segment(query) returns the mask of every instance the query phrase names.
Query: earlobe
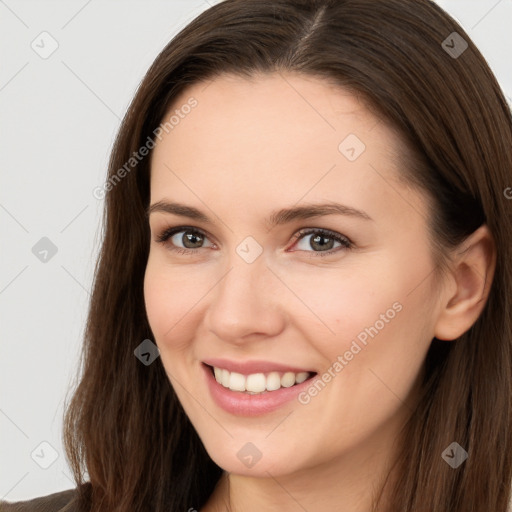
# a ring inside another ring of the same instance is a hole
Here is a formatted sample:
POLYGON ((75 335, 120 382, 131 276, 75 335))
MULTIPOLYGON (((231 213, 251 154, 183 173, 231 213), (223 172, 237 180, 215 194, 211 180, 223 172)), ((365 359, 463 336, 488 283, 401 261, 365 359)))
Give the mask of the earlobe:
POLYGON ((459 248, 455 248, 451 276, 456 285, 454 293, 453 288, 441 298, 444 302, 435 327, 435 337, 441 340, 452 340, 456 339, 469 330, 479 317, 487 301, 493 280, 496 262, 496 253, 494 240, 487 226, 483 224, 463 242, 459 248))

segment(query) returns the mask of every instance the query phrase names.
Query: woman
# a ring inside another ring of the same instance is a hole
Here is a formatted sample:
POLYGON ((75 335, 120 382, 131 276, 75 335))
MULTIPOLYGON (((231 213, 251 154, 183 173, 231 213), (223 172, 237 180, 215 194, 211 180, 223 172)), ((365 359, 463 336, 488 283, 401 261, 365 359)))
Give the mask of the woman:
POLYGON ((506 512, 512 476, 511 339, 511 203, 506 192, 512 184, 512 118, 506 101, 485 61, 461 27, 436 5, 426 0, 279 0, 226 0, 205 11, 180 32, 158 56, 137 91, 116 139, 105 189, 105 235, 97 269, 84 346, 83 375, 65 417, 65 445, 78 488, 19 504, 19 510, 162 511, 290 510, 506 512))

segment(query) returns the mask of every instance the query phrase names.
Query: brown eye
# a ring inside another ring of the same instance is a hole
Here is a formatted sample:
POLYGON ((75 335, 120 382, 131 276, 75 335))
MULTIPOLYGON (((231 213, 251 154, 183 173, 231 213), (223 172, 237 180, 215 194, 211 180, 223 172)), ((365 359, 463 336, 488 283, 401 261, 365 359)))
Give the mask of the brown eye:
POLYGON ((300 231, 295 237, 300 243, 304 241, 303 247, 299 247, 299 250, 316 253, 315 256, 320 256, 329 255, 337 252, 340 247, 343 249, 350 249, 353 245, 351 241, 343 235, 323 229, 311 229, 304 231, 300 231), (333 249, 335 243, 341 244, 339 246, 333 249), (314 235, 308 241, 307 236, 314 235), (308 251, 309 247, 314 251, 308 251))
POLYGON ((182 254, 186 254, 197 250, 203 248, 202 245, 207 238, 203 232, 195 228, 191 228, 183 226, 170 228, 158 235, 156 241, 165 244, 171 250, 175 250, 182 254), (183 247, 178 246, 182 243, 183 247))

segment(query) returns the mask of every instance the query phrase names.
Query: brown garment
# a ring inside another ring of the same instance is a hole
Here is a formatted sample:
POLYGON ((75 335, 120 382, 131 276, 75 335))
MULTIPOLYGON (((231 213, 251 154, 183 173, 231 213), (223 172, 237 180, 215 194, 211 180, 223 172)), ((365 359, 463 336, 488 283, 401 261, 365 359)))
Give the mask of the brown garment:
POLYGON ((9 502, 0 500, 0 512, 76 512, 77 510, 73 503, 76 495, 76 489, 70 489, 66 490, 28 500, 13 502, 9 502))

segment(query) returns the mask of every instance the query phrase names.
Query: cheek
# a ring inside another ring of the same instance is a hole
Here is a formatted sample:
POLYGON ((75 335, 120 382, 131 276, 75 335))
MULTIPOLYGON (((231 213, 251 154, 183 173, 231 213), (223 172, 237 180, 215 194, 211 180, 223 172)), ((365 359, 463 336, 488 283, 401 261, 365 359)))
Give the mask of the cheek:
POLYGON ((337 322, 336 336, 315 336, 316 351, 322 352, 326 365, 315 381, 299 399, 308 412, 303 421, 305 429, 315 431, 317 421, 321 416, 324 425, 336 425, 336 431, 329 430, 330 443, 325 452, 326 456, 333 450, 346 448, 346 439, 361 440, 387 425, 391 425, 409 411, 410 397, 419 376, 429 342, 424 313, 427 297, 419 293, 407 295, 410 289, 406 281, 396 282, 394 287, 371 288, 375 293, 353 288, 348 295, 340 294, 338 304, 343 307, 333 319, 337 322))
POLYGON ((408 396, 417 382, 432 336, 431 330, 433 305, 428 276, 430 269, 427 258, 423 262, 420 257, 407 265, 397 260, 385 266, 386 272, 371 272, 370 268, 359 286, 351 286, 339 295, 338 306, 342 306, 336 318, 338 336, 322 343, 321 349, 329 362, 324 379, 332 383, 332 391, 342 403, 346 404, 345 415, 351 409, 350 417, 364 416, 369 429, 375 419, 390 417, 408 396))
MULTIPOLYGON (((349 259, 337 268, 317 265, 293 264, 274 269, 279 277, 272 288, 268 290, 268 301, 274 301, 274 312, 288 318, 291 326, 300 330, 304 338, 314 344, 311 348, 324 356, 325 361, 333 362, 336 357, 351 349, 352 342, 357 339, 363 347, 375 339, 389 336, 394 338, 385 345, 391 350, 408 337, 412 337, 419 324, 424 320, 425 285, 410 293, 428 274, 429 268, 427 259, 415 257, 413 266, 410 258, 400 259, 396 252, 371 259, 371 265, 364 256, 349 259)), ((184 350, 195 336, 195 332, 199 328, 209 299, 204 295, 216 284, 211 271, 194 265, 171 266, 159 253, 150 254, 144 280, 144 292, 147 316, 157 344, 165 350, 184 350)), ((267 294, 266 290, 260 289, 260 293, 267 294)))
POLYGON ((147 317, 157 345, 164 354, 170 350, 182 350, 186 344, 187 336, 184 336, 183 327, 190 324, 184 321, 194 302, 198 300, 196 296, 199 292, 196 287, 190 286, 191 280, 180 278, 180 272, 168 268, 150 257, 145 273, 144 284, 144 294, 147 317))
MULTIPOLYGON (((147 265, 144 280, 144 296, 146 311, 149 323, 154 335, 159 338, 164 328, 164 313, 172 304, 166 290, 165 281, 158 278, 158 273, 149 260, 147 265)), ((168 324, 167 328, 171 327, 168 324)))
POLYGON ((304 333, 322 355, 328 366, 332 366, 340 356, 344 357, 344 373, 358 381, 362 379, 376 379, 369 371, 370 367, 381 370, 392 383, 398 383, 403 391, 414 379, 421 365, 432 338, 431 331, 433 304, 430 287, 431 281, 430 275, 432 268, 429 254, 426 250, 412 257, 405 251, 394 251, 373 259, 372 264, 359 264, 350 266, 350 274, 340 269, 329 271, 312 270, 310 276, 303 274, 299 277, 290 273, 287 282, 314 314, 314 316, 303 307, 304 313, 302 327, 304 333), (402 373, 394 371, 401 368, 402 373))
MULTIPOLYGON (((293 321, 299 323, 302 331, 324 354, 331 357, 348 348, 352 339, 377 321, 381 324, 380 315, 388 313, 388 318, 394 318, 396 313, 392 306, 401 296, 396 282, 392 283, 384 282, 378 271, 374 271, 367 265, 351 265, 347 262, 346 267, 330 268, 313 267, 301 272, 292 270, 283 275, 283 280, 295 297, 292 302, 288 302, 288 311, 293 321)), ((284 297, 291 294, 284 289, 281 296, 284 297)))

